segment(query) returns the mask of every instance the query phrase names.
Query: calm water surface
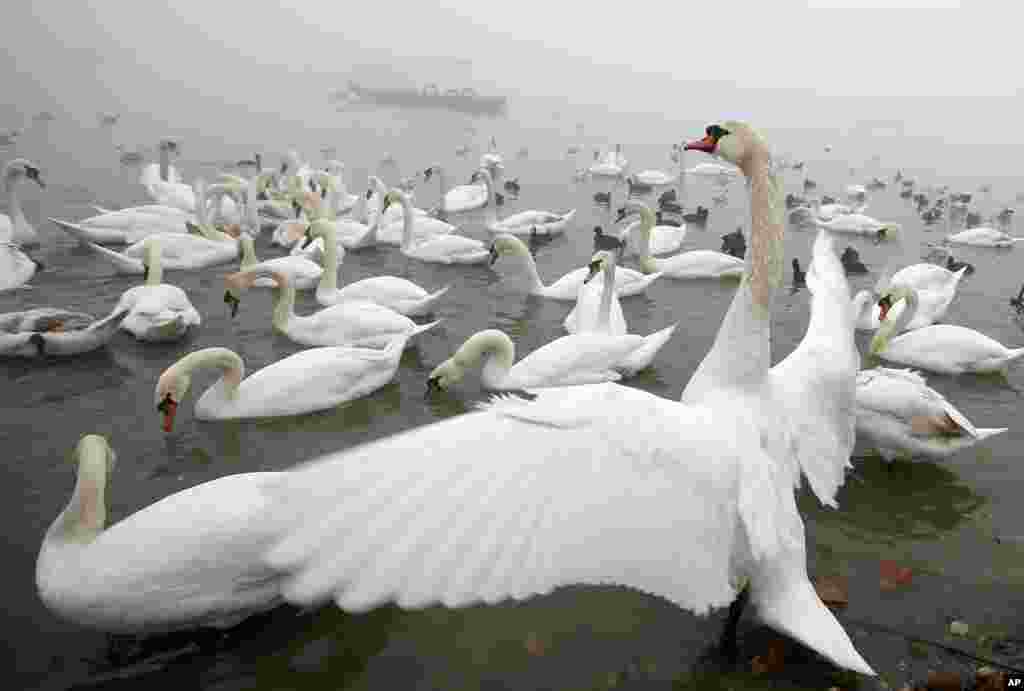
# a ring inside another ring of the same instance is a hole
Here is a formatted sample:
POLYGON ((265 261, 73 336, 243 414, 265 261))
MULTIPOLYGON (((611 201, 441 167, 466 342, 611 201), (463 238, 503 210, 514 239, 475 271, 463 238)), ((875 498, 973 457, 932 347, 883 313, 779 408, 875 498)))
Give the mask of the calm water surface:
MULTIPOLYGON (((175 491, 231 473, 284 469, 301 461, 465 412, 487 396, 474 376, 444 395, 424 401, 427 373, 476 331, 496 327, 511 334, 519 357, 564 334, 561 324, 571 305, 506 292, 488 267, 449 267, 406 261, 395 247, 345 256, 339 284, 383 273, 405 276, 430 290, 454 284, 436 314, 445 321, 407 349, 394 382, 367 398, 318 414, 253 422, 197 422, 191 415, 196 397, 217 378, 215 372, 198 373, 171 435, 162 433, 152 393, 161 370, 198 347, 225 346, 241 354, 250 373, 300 349, 270 329, 270 291, 251 291, 232 321, 223 302, 223 277, 237 266, 166 275, 166 280, 184 288, 204 318, 202 326, 185 342, 168 345, 140 344, 123 332, 103 351, 64 362, 1 363, 0 514, 6 527, 4 629, 15 688, 138 688, 156 670, 186 688, 665 688, 719 631, 720 617, 699 620, 657 599, 623 589, 571 588, 523 604, 407 613, 389 608, 354 617, 328 607, 313 613, 284 609, 244 626, 223 641, 187 636, 167 643, 149 663, 112 671, 108 638, 59 621, 39 604, 34 588, 34 563, 42 534, 67 501, 75 480, 69 454, 83 433, 106 434, 119 454, 108 495, 110 524, 175 491)), ((898 464, 888 469, 876 458, 858 458, 833 512, 803 496, 811 571, 847 575, 851 583, 850 617, 938 639, 952 615, 1021 633, 1012 609, 1024 605, 1024 530, 1022 526, 1019 409, 1024 370, 1003 378, 929 376, 929 381, 980 427, 1011 427, 1011 431, 943 463, 898 464), (915 585, 897 596, 878 591, 878 564, 883 557, 915 568, 915 585)), ((32 281, 34 288, 0 296, 0 313, 48 305, 105 315, 138 278, 114 276, 109 267, 44 220, 47 216, 82 219, 93 202, 122 206, 146 202, 133 170, 112 166, 75 174, 53 169, 45 193, 29 192, 25 207, 43 237, 46 270, 32 281)), ((631 333, 648 334, 678 320, 681 326, 650 369, 626 383, 675 400, 709 347, 734 290, 732 282, 659 280, 645 295, 622 300, 631 333)), ((509 138, 506 177, 520 177, 523 198, 506 203, 504 214, 530 208, 579 211, 572 228, 536 253, 545 282, 588 262, 594 224, 611 225, 607 211, 593 207, 591 196, 609 183, 569 183, 573 162, 562 158, 565 143, 531 145, 531 158, 517 161, 509 138)), ((978 330, 1010 346, 1024 344, 1006 303, 1021 281, 1019 252, 964 248, 954 253, 978 269, 964 280, 946 319, 978 330)), ((871 196, 869 214, 905 225, 900 242, 880 244, 849 235, 872 274, 850 279, 853 291, 874 284, 878 271, 919 261, 922 242, 942 237, 944 226, 929 232, 892 187, 871 196)), ((808 292, 786 288, 775 301, 773 353, 778 361, 802 338, 808 319, 808 292)), ((721 235, 749 222, 746 192, 740 183, 732 185, 728 205, 713 208, 708 229, 690 228, 688 248, 720 249, 721 235)), ((903 680, 907 648, 846 622, 864 655, 892 683, 903 680)), ((347 176, 351 191, 360 191, 367 172, 378 172, 369 150, 355 150, 347 176)), ((786 256, 809 261, 812 232, 789 229, 786 256)), ((477 158, 443 160, 453 184, 466 181, 477 158)), ((711 205, 711 182, 688 183, 689 205, 711 205)), ((402 166, 405 175, 436 162, 412 146, 402 166)), ((456 219, 466 234, 486 240, 481 215, 469 214, 456 219)), ((416 203, 428 207, 438 198, 435 182, 419 187, 416 203)), ((214 166, 184 160, 185 174, 214 177, 214 166)), ((266 233, 256 241, 260 258, 279 256, 266 233)), ((310 293, 300 293, 297 312, 318 310, 310 293)), ((633 168, 669 167, 652 156, 649 166, 635 154, 633 168)), ((802 177, 788 172, 788 188, 798 192, 802 177)), ((834 194, 845 181, 837 174, 825 191, 834 194)))

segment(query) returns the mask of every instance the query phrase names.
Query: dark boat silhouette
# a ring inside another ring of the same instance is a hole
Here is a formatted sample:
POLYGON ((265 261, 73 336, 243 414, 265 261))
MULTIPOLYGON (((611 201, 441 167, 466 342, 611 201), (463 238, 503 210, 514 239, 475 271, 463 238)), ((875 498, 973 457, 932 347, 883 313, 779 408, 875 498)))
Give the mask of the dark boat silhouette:
POLYGON ((453 110, 470 114, 497 117, 506 115, 507 98, 503 96, 488 96, 480 95, 472 88, 440 90, 436 84, 428 84, 421 90, 409 88, 376 88, 363 86, 349 80, 348 87, 348 95, 358 100, 383 105, 417 108, 436 108, 453 110))

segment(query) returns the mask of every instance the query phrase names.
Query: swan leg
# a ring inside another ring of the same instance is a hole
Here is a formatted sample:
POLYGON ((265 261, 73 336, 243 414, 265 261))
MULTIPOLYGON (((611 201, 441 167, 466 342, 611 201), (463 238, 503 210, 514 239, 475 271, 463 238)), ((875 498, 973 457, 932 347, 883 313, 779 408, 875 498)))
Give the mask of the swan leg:
POLYGON ((738 661, 738 625, 744 610, 750 599, 749 584, 744 586, 730 605, 724 629, 718 644, 718 651, 729 663, 734 664, 738 661))

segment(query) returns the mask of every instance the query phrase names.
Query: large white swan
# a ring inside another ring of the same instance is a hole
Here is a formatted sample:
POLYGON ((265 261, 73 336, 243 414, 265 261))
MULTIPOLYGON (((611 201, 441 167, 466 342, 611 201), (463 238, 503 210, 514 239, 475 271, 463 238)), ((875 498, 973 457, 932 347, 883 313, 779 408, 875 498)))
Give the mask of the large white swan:
POLYGON ((233 317, 237 312, 241 293, 250 287, 258 278, 268 277, 274 279, 272 323, 275 330, 297 343, 310 346, 334 346, 341 345, 384 348, 397 336, 407 334, 410 338, 435 326, 439 321, 418 325, 407 317, 379 304, 367 301, 345 301, 306 316, 296 315, 294 311, 295 289, 284 274, 264 268, 255 268, 226 276, 225 281, 227 289, 223 300, 230 306, 233 317))
POLYGON ((917 291, 913 287, 894 285, 881 296, 878 303, 881 308, 880 320, 881 326, 871 341, 870 352, 885 360, 937 373, 948 374, 1005 372, 1009 366, 1024 356, 1024 347, 1011 349, 977 331, 962 326, 946 324, 932 324, 894 337, 914 318, 919 302, 917 291), (906 306, 898 316, 887 320, 889 309, 902 300, 906 300, 906 306))
POLYGON ((401 252, 408 257, 430 263, 453 264, 483 264, 488 262, 490 255, 487 246, 478 240, 454 234, 442 234, 417 240, 414 233, 414 216, 411 210, 411 203, 406 193, 394 188, 384 198, 384 205, 382 210, 386 210, 392 203, 399 203, 406 209, 402 219, 403 228, 402 233, 401 252))
MULTIPOLYGON (((542 282, 534 260, 526 244, 515 236, 503 234, 495 237, 490 249, 491 266, 501 277, 502 283, 515 290, 555 300, 572 301, 577 299, 590 270, 586 266, 570 271, 549 285, 542 282)), ((641 294, 662 274, 645 275, 632 269, 621 269, 615 272, 615 285, 617 296, 624 297, 641 294)), ((595 287, 603 283, 603 274, 594 279, 595 287)))
POLYGON ((260 518, 267 505, 265 484, 281 476, 270 472, 231 475, 177 492, 106 528, 108 478, 114 467, 115 453, 103 436, 85 435, 76 446, 77 480, 69 503, 45 533, 36 564, 36 585, 40 599, 53 614, 85 627, 113 633, 155 633, 201 627, 229 628, 248 616, 280 605, 280 576, 259 559, 277 537, 260 518))
MULTIPOLYGON (((762 450, 762 433, 779 425, 758 423, 760 415, 781 415, 761 402, 769 358, 770 303, 774 285, 781 284, 783 220, 780 182, 771 175, 767 146, 742 122, 709 127, 707 139, 688 147, 719 152, 742 167, 753 185, 752 273, 741 284, 713 349, 695 376, 706 384, 700 402, 682 404, 612 383, 538 390, 532 402, 509 396, 469 413, 318 459, 285 475, 272 491, 273 505, 268 517, 286 533, 267 555, 267 564, 291 573, 282 593, 292 602, 306 604, 331 600, 344 609, 360 612, 391 601, 409 609, 439 603, 452 607, 527 598, 572 583, 621 584, 652 593, 699 614, 732 603, 741 587, 769 625, 787 633, 839 665, 866 674, 874 674, 807 579, 803 526, 795 502, 793 469, 762 450)), ((845 410, 850 445, 817 444, 804 469, 816 491, 833 501, 822 474, 840 485, 853 437, 853 417, 845 410)), ((733 654, 740 604, 734 604, 726 630, 724 649, 733 654)), ((848 315, 850 357, 855 355, 848 295, 837 311, 848 315)), ((802 382, 811 387, 823 374, 816 368, 802 382)), ((819 440, 827 431, 817 424, 808 433, 819 440)), ((848 382, 852 407, 853 373, 848 382)))
POLYGON ((534 210, 522 211, 499 220, 497 214, 497 205, 495 201, 495 193, 493 177, 486 168, 481 168, 476 174, 484 180, 487 189, 489 202, 487 206, 485 225, 488 230, 493 233, 503 233, 528 236, 534 233, 541 235, 552 235, 562 233, 575 215, 575 209, 560 214, 551 212, 534 210))
POLYGON ((8 204, 8 211, 10 215, 0 214, 0 237, 19 246, 32 247, 39 245, 39 237, 36 231, 26 218, 22 209, 18 192, 18 186, 22 180, 31 180, 37 183, 41 188, 45 188, 45 184, 41 177, 40 168, 32 162, 23 158, 16 158, 6 163, 3 168, 3 178, 8 204))
POLYGON ((195 418, 201 420, 221 420, 291 416, 327 409, 370 394, 388 384, 394 377, 409 333, 396 335, 384 349, 342 346, 310 348, 281 359, 245 377, 244 363, 236 353, 227 348, 215 347, 195 351, 178 360, 161 374, 156 385, 156 403, 164 418, 163 427, 166 432, 172 431, 177 409, 188 391, 193 373, 198 369, 213 368, 220 370, 222 376, 202 394, 195 405, 195 418))
POLYGON ((662 186, 674 184, 679 178, 678 174, 671 174, 661 170, 644 170, 633 174, 633 178, 637 181, 643 184, 653 186, 662 186))
POLYGON ((515 364, 514 344, 503 331, 489 329, 475 334, 462 345, 451 358, 438 365, 431 373, 428 382, 428 390, 449 388, 464 378, 466 370, 483 363, 481 376, 484 387, 494 390, 536 389, 617 381, 621 376, 615 369, 618 363, 644 344, 641 336, 610 336, 605 334, 589 333, 561 337, 537 349, 515 364))
POLYGON ((42 263, 33 259, 21 249, 21 246, 9 241, 3 234, 4 230, 0 229, 0 292, 11 290, 21 287, 28 283, 36 273, 44 268, 42 263))
POLYGON ((834 232, 865 235, 881 238, 890 238, 900 231, 901 225, 893 223, 884 223, 866 215, 858 213, 834 215, 830 220, 815 219, 814 223, 817 227, 827 229, 834 232))
POLYGON ((413 238, 420 242, 434 237, 448 235, 457 232, 457 227, 439 218, 435 218, 412 206, 412 199, 409 193, 403 192, 408 202, 408 206, 394 203, 395 200, 388 201, 387 189, 379 178, 372 177, 371 182, 375 187, 381 206, 378 216, 371 217, 367 222, 372 223, 378 218, 384 219, 377 231, 378 243, 402 247, 404 240, 405 228, 408 222, 412 223, 413 238), (392 213, 395 208, 402 210, 397 216, 392 213))
POLYGON ((129 314, 121 324, 122 329, 133 334, 138 340, 152 342, 164 342, 180 340, 190 328, 201 324, 201 317, 183 290, 179 287, 162 282, 162 256, 159 236, 146 239, 146 250, 143 260, 145 285, 133 287, 123 293, 114 311, 129 310, 129 314))
POLYGON ((471 184, 457 186, 449 189, 447 177, 443 168, 438 165, 434 165, 424 171, 424 180, 429 181, 432 176, 436 174, 438 178, 440 187, 440 202, 439 209, 442 214, 467 212, 481 208, 488 204, 489 194, 486 184, 474 181, 480 178, 475 175, 471 184))
MULTIPOLYGON (((250 236, 244 234, 239 240, 241 251, 240 271, 257 268, 263 268, 279 272, 287 276, 296 290, 306 291, 315 289, 320 283, 325 271, 324 267, 304 256, 292 255, 261 261, 256 258, 254 242, 250 236)), ((326 259, 324 265, 332 268, 335 276, 340 262, 336 246, 326 259)), ((276 284, 269 277, 255 280, 254 287, 272 287, 276 284)), ((332 273, 329 268, 326 273, 332 273)))
POLYGON ((1003 231, 988 227, 974 227, 946 237, 946 241, 951 244, 985 247, 1007 248, 1013 246, 1024 238, 1016 238, 1003 231))
MULTIPOLYGON (((564 321, 565 329, 571 333, 599 333, 618 336, 628 334, 628 328, 618 299, 613 288, 617 253, 603 250, 595 254, 588 268, 587 284, 596 275, 603 274, 603 282, 593 290, 588 286, 582 288, 576 305, 564 321)), ((658 352, 669 340, 677 327, 678 323, 644 337, 644 343, 616 365, 616 369, 628 375, 632 375, 648 367, 658 352)))
MULTIPOLYGON (((650 230, 649 253, 653 256, 662 256, 672 254, 679 251, 682 247, 687 235, 687 228, 685 223, 679 226, 661 225, 656 225, 650 230)), ((629 251, 639 256, 642 254, 643 242, 640 230, 641 220, 636 220, 626 225, 618 234, 619 239, 626 244, 629 251)))
POLYGON ((913 371, 878 367, 862 371, 857 376, 856 403, 856 426, 858 438, 874 447, 889 462, 902 455, 932 458, 944 458, 992 436, 1005 432, 1008 428, 977 428, 941 394, 928 386, 924 377, 913 371))
MULTIPOLYGON (((335 305, 344 301, 363 300, 377 303, 406 316, 421 316, 431 313, 437 301, 449 291, 450 284, 433 293, 429 293, 421 287, 406 279, 390 275, 370 277, 350 284, 341 289, 337 288, 337 274, 328 272, 322 276, 316 288, 316 298, 318 303, 325 306, 335 305)), ((313 239, 322 239, 325 245, 324 260, 327 265, 334 261, 337 244, 335 237, 335 225, 321 220, 313 223, 308 232, 307 242, 313 239)))
POLYGON ((652 256, 650 250, 651 230, 655 227, 656 216, 646 204, 633 200, 629 200, 619 210, 616 222, 622 221, 634 212, 640 214, 640 225, 634 232, 638 234, 640 249, 640 267, 647 274, 659 273, 669 278, 679 279, 738 278, 742 275, 744 268, 743 260, 727 254, 710 250, 693 250, 665 258, 656 258, 652 256))
MULTIPOLYGON (((942 319, 955 296, 958 284, 966 272, 965 267, 955 272, 943 267, 928 263, 918 263, 903 268, 891 277, 883 274, 872 290, 860 290, 853 298, 854 312, 856 316, 856 330, 873 331, 880 327, 879 318, 881 309, 876 302, 890 285, 902 285, 914 288, 918 292, 919 306, 914 318, 904 326, 907 331, 926 326, 942 319)), ((895 319, 906 303, 904 302, 894 309, 888 318, 895 319)))
POLYGON ((56 308, 37 308, 26 311, 0 314, 0 357, 22 357, 26 358, 52 356, 63 357, 90 352, 106 345, 116 333, 123 320, 129 315, 129 310, 120 308, 104 318, 98 320, 90 315, 56 308))

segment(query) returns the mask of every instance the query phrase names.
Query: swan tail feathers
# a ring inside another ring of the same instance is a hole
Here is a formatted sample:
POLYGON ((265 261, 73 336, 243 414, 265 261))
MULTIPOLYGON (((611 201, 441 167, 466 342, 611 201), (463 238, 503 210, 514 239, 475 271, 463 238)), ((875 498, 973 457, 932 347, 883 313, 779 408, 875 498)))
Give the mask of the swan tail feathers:
POLYGON ((1010 364, 1024 357, 1024 347, 1020 347, 1022 348, 1009 349, 1008 355, 1006 359, 1006 363, 1010 364))
POLYGON ((437 301, 447 293, 452 288, 450 283, 437 291, 429 294, 413 305, 408 311, 408 313, 417 316, 428 314, 433 308, 437 301))
POLYGON ((804 578, 797 582, 789 578, 784 584, 771 583, 782 587, 770 587, 767 592, 758 592, 758 583, 752 582, 753 594, 759 614, 766 624, 789 635, 822 655, 838 666, 869 676, 877 675, 856 649, 842 626, 831 612, 823 603, 808 580, 804 578))
POLYGON ((97 213, 102 214, 114 213, 114 210, 98 205, 92 204, 94 205, 90 205, 97 213))
POLYGON ((443 319, 439 319, 425 324, 417 325, 409 332, 409 338, 423 333, 442 323, 443 319))
POLYGON ((95 322, 88 327, 89 331, 97 332, 110 337, 114 335, 123 322, 131 312, 131 308, 122 308, 121 310, 112 312, 111 314, 104 318, 95 322))
POLYGON ((62 230, 82 244, 86 244, 101 240, 97 236, 95 232, 85 228, 79 224, 74 223, 50 217, 48 220, 56 225, 62 230))
POLYGON ((644 337, 643 343, 622 360, 617 368, 632 374, 640 371, 649 366, 658 352, 670 339, 680 324, 677 323, 644 337))
POLYGON ((136 275, 141 275, 145 273, 145 268, 141 259, 127 256, 123 254, 106 248, 89 241, 85 241, 85 245, 96 254, 110 262, 117 273, 136 275))
POLYGON ((983 440, 990 437, 996 436, 1005 432, 1010 428, 977 428, 975 437, 979 440, 983 440))

